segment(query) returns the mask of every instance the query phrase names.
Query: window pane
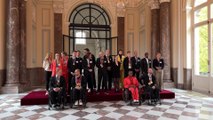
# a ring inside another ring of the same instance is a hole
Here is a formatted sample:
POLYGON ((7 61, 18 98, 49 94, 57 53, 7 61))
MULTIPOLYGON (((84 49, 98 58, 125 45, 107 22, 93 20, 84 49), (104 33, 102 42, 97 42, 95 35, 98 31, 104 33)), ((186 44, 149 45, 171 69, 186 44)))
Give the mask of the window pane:
POLYGON ((195 74, 198 75, 208 75, 208 70, 209 72, 208 67, 208 26, 206 25, 198 27, 195 30, 195 37, 194 35, 195 41, 195 52, 194 56, 195 58, 194 57, 195 63, 195 74))
POLYGON ((197 6, 205 2, 207 2, 207 0, 195 0, 195 1, 194 5, 197 6))
POLYGON ((213 4, 211 4, 211 12, 210 10, 211 14, 211 18, 213 18, 213 4))
POLYGON ((85 32, 76 32, 76 37, 80 37, 80 38, 76 38, 75 44, 85 45, 86 43, 86 38, 85 40, 86 34, 85 32), (83 38, 81 38, 81 37, 82 37, 83 38))
POLYGON ((194 15, 195 19, 195 23, 201 22, 207 20, 208 18, 208 14, 207 7, 203 7, 205 8, 202 8, 198 10, 195 11, 194 15))

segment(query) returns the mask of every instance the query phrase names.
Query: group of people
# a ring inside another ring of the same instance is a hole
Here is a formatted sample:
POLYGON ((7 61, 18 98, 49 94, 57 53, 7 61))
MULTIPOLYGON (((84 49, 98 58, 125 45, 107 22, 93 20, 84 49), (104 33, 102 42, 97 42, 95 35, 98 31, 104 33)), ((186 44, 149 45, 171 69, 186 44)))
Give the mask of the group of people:
MULTIPOLYGON (((68 56, 67 53, 63 52, 60 54, 56 52, 54 60, 51 53, 47 54, 43 62, 43 67, 45 71, 46 85, 46 90, 47 90, 46 94, 52 94, 48 92, 51 88, 53 93, 63 89, 66 93, 66 94, 70 95, 71 89, 72 88, 72 92, 82 92, 82 90, 87 90, 92 93, 96 90, 98 95, 100 91, 104 91, 107 95, 108 90, 111 90, 114 85, 115 92, 118 92, 120 89, 127 88, 133 93, 134 97, 134 101, 138 102, 138 98, 136 94, 138 91, 132 89, 133 85, 134 84, 138 85, 138 82, 142 84, 141 79, 143 79, 145 85, 158 86, 160 90, 162 86, 162 71, 164 67, 164 62, 162 58, 160 53, 157 53, 156 57, 153 61, 149 58, 149 54, 145 53, 144 59, 139 58, 137 51, 134 51, 133 56, 131 56, 131 52, 128 50, 126 56, 123 55, 123 51, 121 50, 118 51, 118 55, 112 56, 109 50, 107 50, 104 52, 99 52, 97 60, 87 47, 85 48, 83 57, 80 56, 80 51, 73 51, 71 57, 68 56), (95 71, 96 66, 98 70, 98 79, 96 82, 95 71), (153 80, 152 73, 152 68, 154 69, 154 73, 156 77, 156 80, 153 80), (57 89, 52 89, 54 85, 52 84, 56 84, 58 86, 57 89), (131 81, 139 81, 136 83, 131 81)), ((75 100, 79 96, 73 96, 75 100)), ((82 102, 78 103, 82 105, 82 102)))

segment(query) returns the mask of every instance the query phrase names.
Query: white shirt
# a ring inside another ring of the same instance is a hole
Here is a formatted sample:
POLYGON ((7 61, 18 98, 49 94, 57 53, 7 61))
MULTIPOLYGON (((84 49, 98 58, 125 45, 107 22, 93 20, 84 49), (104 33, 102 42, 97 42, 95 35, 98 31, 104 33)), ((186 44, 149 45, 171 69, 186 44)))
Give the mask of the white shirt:
POLYGON ((43 67, 45 71, 52 71, 50 65, 51 67, 51 63, 47 60, 44 60, 43 63, 43 67))

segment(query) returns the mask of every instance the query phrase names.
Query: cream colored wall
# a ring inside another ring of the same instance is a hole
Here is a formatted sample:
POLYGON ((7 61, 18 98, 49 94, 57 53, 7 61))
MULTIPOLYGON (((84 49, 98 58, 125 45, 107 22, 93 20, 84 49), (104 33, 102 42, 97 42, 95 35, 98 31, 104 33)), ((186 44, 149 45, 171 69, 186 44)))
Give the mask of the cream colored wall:
POLYGON ((54 50, 54 28, 53 24, 54 20, 53 13, 52 2, 50 1, 43 1, 45 2, 34 0, 28 0, 27 3, 27 67, 29 68, 42 67, 42 61, 46 53, 50 51, 51 52, 55 51, 54 50))
POLYGON ((6 65, 5 67, 5 36, 6 38, 5 31, 5 18, 6 20, 5 11, 5 5, 6 7, 5 2, 5 0, 0 0, 0 17, 1 15, 0 20, 0 70, 5 69, 6 65))
POLYGON ((133 53, 134 50, 137 50, 140 57, 144 57, 144 53, 147 52, 151 53, 151 11, 148 5, 146 4, 141 4, 137 6, 139 7, 131 8, 127 8, 126 12, 125 21, 125 52, 129 50, 133 53))

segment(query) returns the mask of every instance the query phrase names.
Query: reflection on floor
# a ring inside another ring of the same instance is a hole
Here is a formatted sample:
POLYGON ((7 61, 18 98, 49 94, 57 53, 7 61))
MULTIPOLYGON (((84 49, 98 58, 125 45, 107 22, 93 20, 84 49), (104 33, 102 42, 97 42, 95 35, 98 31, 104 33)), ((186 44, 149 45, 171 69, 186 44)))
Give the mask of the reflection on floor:
POLYGON ((7 120, 13 120, 17 119, 24 120, 40 119, 49 120, 59 119, 64 120, 74 120, 76 119, 81 120, 86 119, 96 120, 94 119, 103 120, 114 120, 118 119, 123 120, 147 120, 145 119, 154 120, 172 120, 176 119, 183 120, 213 120, 213 97, 202 94, 196 92, 180 90, 176 89, 169 89, 175 92, 175 99, 162 100, 162 105, 152 106, 145 105, 137 106, 127 106, 123 101, 105 102, 100 102, 88 103, 86 109, 79 108, 71 109, 67 107, 65 110, 55 111, 57 110, 48 110, 47 105, 22 106, 20 106, 20 98, 27 94, 0 95, 0 119, 2 120, 6 119, 7 120))

